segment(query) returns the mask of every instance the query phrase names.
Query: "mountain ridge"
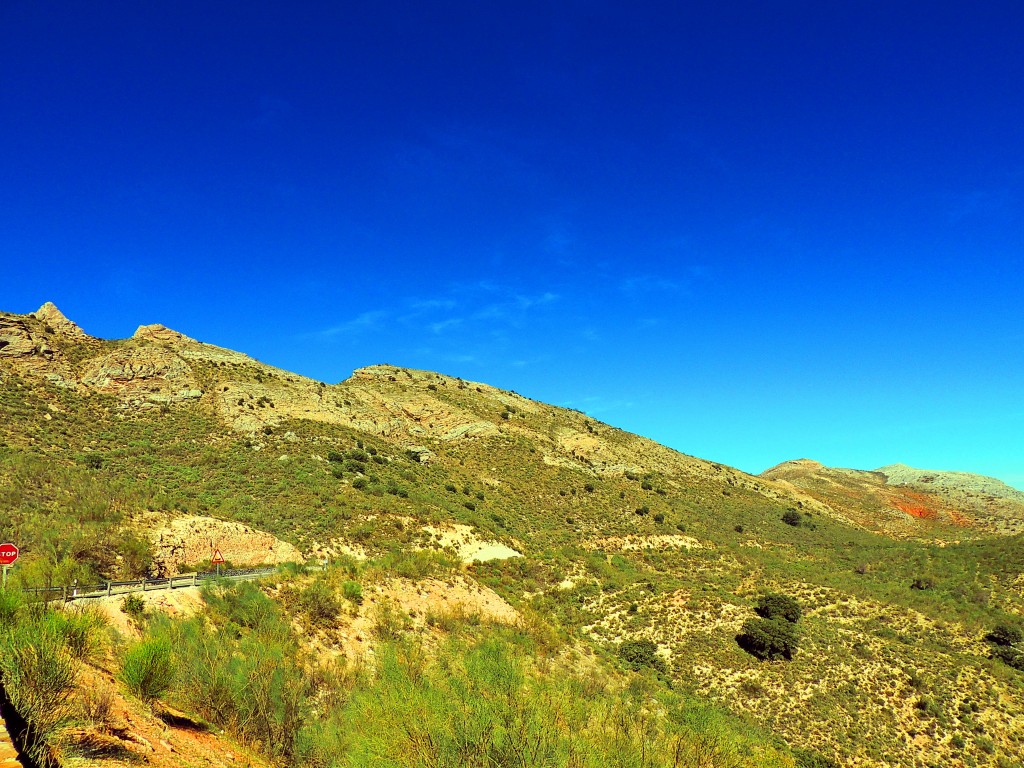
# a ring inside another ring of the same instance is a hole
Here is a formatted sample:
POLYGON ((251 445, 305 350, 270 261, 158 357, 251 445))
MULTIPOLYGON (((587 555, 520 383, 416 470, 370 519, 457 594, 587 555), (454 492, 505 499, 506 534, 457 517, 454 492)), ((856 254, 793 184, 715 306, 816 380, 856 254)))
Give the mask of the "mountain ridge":
POLYGON ((626 643, 650 642, 673 684, 694 691, 762 724, 787 742, 859 766, 991 763, 990 755, 1012 756, 1024 737, 1024 699, 1016 672, 991 657, 984 638, 994 625, 1024 617, 1024 547, 1014 500, 951 496, 941 489, 893 484, 882 473, 830 468, 808 459, 784 462, 759 476, 683 454, 581 414, 457 377, 389 365, 369 366, 334 386, 314 381, 154 325, 143 326, 130 338, 110 342, 59 328, 51 319, 0 312, 0 504, 0 539, 20 542, 23 554, 12 577, 25 586, 80 583, 181 569, 223 538, 234 558, 301 557, 332 561, 351 580, 366 563, 404 562, 413 581, 432 557, 495 592, 523 617, 535 616, 572 642, 614 658, 626 643), (802 605, 799 651, 788 661, 759 661, 736 643, 760 595, 789 594, 802 605), (523 556, 472 564, 461 555, 482 545, 523 556))

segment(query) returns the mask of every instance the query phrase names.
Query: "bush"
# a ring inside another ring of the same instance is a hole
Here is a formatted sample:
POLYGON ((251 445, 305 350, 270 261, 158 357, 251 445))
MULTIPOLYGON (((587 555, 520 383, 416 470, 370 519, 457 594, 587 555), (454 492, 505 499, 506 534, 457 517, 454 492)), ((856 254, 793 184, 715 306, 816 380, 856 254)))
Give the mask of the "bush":
POLYGON ((668 673, 665 662, 657 653, 657 645, 648 639, 623 641, 620 645, 618 651, 619 657, 624 660, 627 666, 634 671, 638 671, 645 667, 651 668, 662 674, 668 673))
POLYGON ((798 621, 802 615, 800 606, 794 598, 783 594, 769 593, 758 598, 755 604, 755 612, 764 619, 784 619, 789 622, 794 623, 798 621))
POLYGON ((788 509, 783 514, 781 519, 785 524, 796 527, 801 525, 803 519, 799 512, 793 509, 788 509))
POLYGON ((812 750, 796 748, 793 752, 796 768, 841 768, 839 763, 832 759, 812 750))
POLYGON ((345 581, 342 586, 342 593, 344 598, 357 605, 363 604, 363 596, 361 586, 357 581, 345 581))
MULTIPOLYGON (((42 768, 56 765, 57 740, 60 732, 73 716, 71 696, 76 680, 74 660, 59 638, 52 635, 48 614, 15 627, 6 634, 0 634, 0 677, 3 681, 6 694, 13 708, 25 723, 22 738, 27 756, 42 768)), ((3 625, 0 632, 8 628, 3 625)))
POLYGON ((149 703, 165 694, 174 680, 174 667, 171 660, 171 645, 166 639, 151 639, 142 642, 130 649, 125 655, 122 667, 121 678, 129 690, 145 702, 149 703))
POLYGON ((299 608, 313 625, 329 626, 336 620, 341 608, 331 588, 324 581, 318 580, 313 582, 299 593, 297 604, 299 608))
POLYGON ((79 457, 79 461, 86 467, 90 469, 97 470, 102 468, 104 463, 103 455, 93 452, 82 455, 79 457))
POLYGON ((21 593, 12 589, 0 589, 0 628, 12 626, 17 615, 22 608, 23 602, 21 593))
POLYGON ((998 646, 1011 646, 1020 643, 1024 638, 1024 634, 1018 627, 1002 624, 997 626, 985 636, 985 640, 998 646))
POLYGON ((1024 671, 1024 653, 1011 646, 1004 646, 998 645, 993 648, 992 654, 992 658, 996 659, 1017 670, 1024 671))
POLYGON ((794 624, 784 619, 748 619, 744 624, 741 632, 736 639, 741 648, 758 658, 766 660, 791 659, 798 646, 799 636, 794 624))
POLYGON ((141 596, 133 593, 130 593, 121 600, 121 608, 122 612, 137 620, 143 617, 145 609, 145 602, 141 596))

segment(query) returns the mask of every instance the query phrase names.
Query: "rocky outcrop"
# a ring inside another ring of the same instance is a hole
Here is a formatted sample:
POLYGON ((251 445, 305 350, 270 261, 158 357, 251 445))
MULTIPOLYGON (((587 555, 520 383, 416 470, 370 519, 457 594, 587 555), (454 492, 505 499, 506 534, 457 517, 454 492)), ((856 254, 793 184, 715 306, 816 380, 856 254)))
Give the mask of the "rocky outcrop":
POLYGON ((202 392, 189 365, 172 351, 159 347, 124 348, 88 361, 81 377, 81 383, 99 392, 114 394, 126 399, 140 402, 167 403, 199 398, 202 392))
POLYGON ((82 339, 91 338, 77 324, 70 320, 51 302, 46 302, 32 315, 43 322, 48 328, 61 335, 82 339))
POLYGON ((209 560, 215 549, 219 549, 227 561, 237 567, 245 567, 276 564, 286 562, 301 562, 305 559, 297 548, 265 532, 250 528, 240 523, 224 521, 202 516, 185 515, 166 520, 152 519, 146 522, 151 527, 149 536, 154 548, 154 564, 159 576, 175 575, 184 567, 190 567, 209 560))
POLYGON ((160 344, 169 344, 185 342, 193 342, 194 340, 187 336, 177 331, 172 330, 161 324, 152 324, 148 325, 140 325, 131 338, 135 340, 160 344))
POLYGON ((53 352, 44 341, 35 339, 28 325, 25 321, 10 315, 0 315, 0 357, 16 358, 29 357, 35 355, 47 356, 53 352))

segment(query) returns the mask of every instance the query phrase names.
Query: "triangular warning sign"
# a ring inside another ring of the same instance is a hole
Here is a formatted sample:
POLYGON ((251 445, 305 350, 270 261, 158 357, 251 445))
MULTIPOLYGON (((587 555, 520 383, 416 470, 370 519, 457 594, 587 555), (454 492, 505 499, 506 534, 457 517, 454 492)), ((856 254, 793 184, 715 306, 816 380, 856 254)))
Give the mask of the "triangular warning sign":
POLYGON ((225 563, 225 559, 219 549, 215 549, 212 557, 211 558, 211 563, 215 565, 223 564, 225 563))

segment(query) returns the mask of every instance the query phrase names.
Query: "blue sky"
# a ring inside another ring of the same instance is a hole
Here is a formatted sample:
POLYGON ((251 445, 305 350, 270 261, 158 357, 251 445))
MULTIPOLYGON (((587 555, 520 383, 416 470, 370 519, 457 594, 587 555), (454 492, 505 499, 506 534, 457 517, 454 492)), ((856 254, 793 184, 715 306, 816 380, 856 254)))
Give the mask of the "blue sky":
POLYGON ((584 412, 691 454, 756 471, 804 455, 837 466, 872 468, 891 462, 993 474, 1024 489, 1024 51, 1020 2, 532 3, 7 2, 0 7, 0 308, 25 313, 50 299, 94 336, 121 337, 152 321, 318 379, 335 383, 361 365, 386 362, 480 380, 584 412))

